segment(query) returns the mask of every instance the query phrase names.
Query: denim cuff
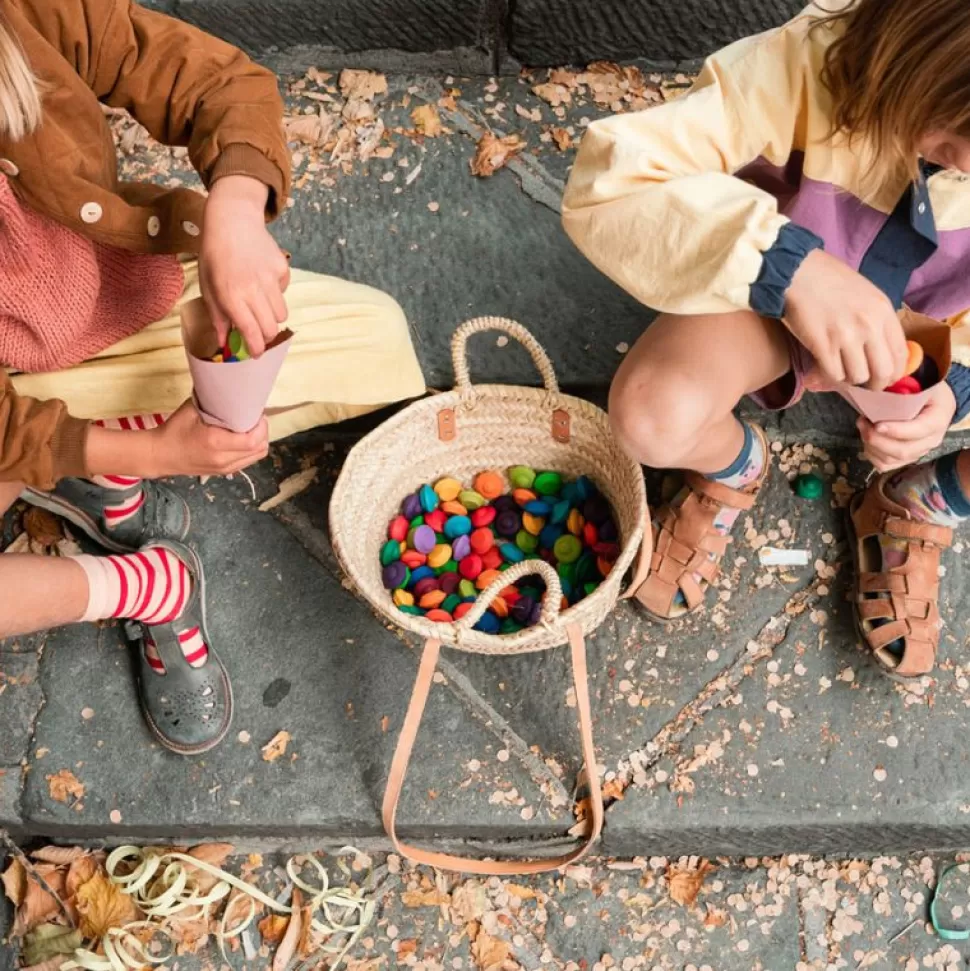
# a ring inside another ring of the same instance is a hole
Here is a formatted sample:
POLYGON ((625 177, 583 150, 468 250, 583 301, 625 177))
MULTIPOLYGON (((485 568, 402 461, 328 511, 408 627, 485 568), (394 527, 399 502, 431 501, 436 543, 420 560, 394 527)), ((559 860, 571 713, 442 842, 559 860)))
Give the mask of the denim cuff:
POLYGON ((954 425, 963 420, 970 412, 970 368, 957 363, 952 363, 946 381, 955 395, 956 403, 956 410, 953 421, 954 425))
POLYGON ((809 230, 790 222, 783 226, 774 244, 763 255, 763 262, 758 278, 750 288, 750 308, 764 317, 780 319, 784 316, 786 295, 795 274, 806 256, 815 249, 824 248, 824 240, 809 230))

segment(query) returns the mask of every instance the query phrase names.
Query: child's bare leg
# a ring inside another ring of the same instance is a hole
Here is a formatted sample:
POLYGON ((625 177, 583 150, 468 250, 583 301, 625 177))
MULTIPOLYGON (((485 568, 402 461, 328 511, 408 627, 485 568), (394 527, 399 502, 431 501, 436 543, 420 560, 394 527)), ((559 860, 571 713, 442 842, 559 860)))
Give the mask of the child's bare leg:
POLYGON ((708 474, 727 468, 740 452, 745 433, 732 412, 741 398, 783 377, 790 369, 789 344, 782 324, 762 318, 750 311, 722 315, 684 316, 662 315, 640 338, 622 364, 611 387, 609 411, 614 431, 626 451, 641 463, 656 468, 685 468, 708 474))
POLYGON ((657 468, 685 468, 696 473, 654 523, 655 548, 651 575, 636 595, 653 615, 670 620, 702 605, 708 586, 716 579, 731 529, 742 509, 751 507, 768 465, 767 444, 761 431, 741 423, 732 413, 740 398, 783 377, 791 369, 790 346, 781 325, 746 312, 696 318, 663 316, 640 339, 622 365, 611 388, 610 412, 613 428, 625 450, 642 463, 657 468))
POLYGON ((69 558, 23 554, 0 555, 0 589, 3 593, 0 603, 0 638, 30 633, 78 621, 83 616, 88 602, 88 583, 82 568, 69 558))

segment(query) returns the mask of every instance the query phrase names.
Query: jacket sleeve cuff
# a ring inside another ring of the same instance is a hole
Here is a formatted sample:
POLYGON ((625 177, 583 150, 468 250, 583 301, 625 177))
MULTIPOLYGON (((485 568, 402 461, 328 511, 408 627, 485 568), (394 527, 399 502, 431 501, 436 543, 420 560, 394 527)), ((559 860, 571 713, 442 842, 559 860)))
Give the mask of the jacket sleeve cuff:
POLYGON ((267 217, 272 220, 279 215, 285 203, 288 190, 288 177, 279 167, 260 151, 252 146, 244 143, 235 143, 227 146, 216 161, 208 176, 207 183, 210 188, 220 178, 235 175, 244 175, 260 181, 269 188, 269 196, 267 202, 267 217))
POLYGON ((957 363, 953 363, 947 375, 946 382, 953 392, 956 400, 956 410, 953 420, 953 424, 959 423, 970 414, 970 368, 957 363))
POLYGON ((87 477, 86 446, 90 423, 85 420, 65 415, 55 430, 50 444, 52 461, 52 476, 55 483, 63 478, 87 477))
POLYGON ((763 261, 760 274, 750 290, 750 305, 752 310, 765 317, 780 319, 784 316, 786 295, 795 274, 808 254, 816 249, 824 248, 824 241, 809 230, 790 222, 784 225, 772 247, 763 254, 763 261))

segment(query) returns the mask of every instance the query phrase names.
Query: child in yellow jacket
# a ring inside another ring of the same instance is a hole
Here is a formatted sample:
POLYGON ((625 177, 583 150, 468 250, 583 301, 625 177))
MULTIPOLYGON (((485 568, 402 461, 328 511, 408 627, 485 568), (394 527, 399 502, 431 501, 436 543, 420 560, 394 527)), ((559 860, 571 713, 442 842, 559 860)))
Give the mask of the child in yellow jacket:
POLYGON ((687 487, 657 519, 652 574, 638 596, 650 612, 667 620, 702 605, 740 511, 752 507, 771 458, 761 428, 737 420, 734 407, 748 394, 770 409, 788 407, 804 393, 843 381, 882 390, 905 374, 907 350, 898 310, 904 307, 953 323, 953 368, 919 416, 910 422, 858 423, 868 457, 882 475, 852 501, 851 518, 857 551, 856 610, 862 634, 883 669, 897 678, 916 678, 932 669, 939 641, 938 574, 940 551, 951 542, 952 529, 970 516, 970 451, 917 465, 970 410, 970 340, 958 323, 970 303, 970 6, 963 0, 844 0, 814 5, 782 28, 735 43, 711 58, 686 97, 651 110, 594 122, 585 136, 564 199, 564 226, 575 243, 601 270, 644 303, 663 312, 626 357, 611 388, 610 411, 616 433, 630 454, 646 465, 688 469, 687 487))
POLYGON ((283 106, 276 78, 232 47, 187 25, 124 0, 4 0, 0 4, 0 515, 22 494, 27 501, 67 518, 113 555, 66 559, 14 554, 0 557, 0 638, 75 622, 121 618, 138 656, 140 702, 150 729, 166 748, 188 756, 209 750, 225 736, 232 716, 232 689, 205 620, 205 576, 197 553, 187 544, 188 508, 178 493, 154 480, 162 477, 230 474, 265 456, 270 440, 423 393, 424 384, 403 313, 393 299, 367 287, 290 268, 265 225, 285 207, 290 181, 290 157, 282 127, 283 106), (269 402, 269 417, 242 435, 204 424, 194 406, 179 325, 179 303, 202 295, 221 341, 233 326, 257 357, 285 323, 294 333, 290 352, 269 402), (118 180, 116 152, 102 105, 126 109, 159 140, 186 148, 209 193, 118 180))

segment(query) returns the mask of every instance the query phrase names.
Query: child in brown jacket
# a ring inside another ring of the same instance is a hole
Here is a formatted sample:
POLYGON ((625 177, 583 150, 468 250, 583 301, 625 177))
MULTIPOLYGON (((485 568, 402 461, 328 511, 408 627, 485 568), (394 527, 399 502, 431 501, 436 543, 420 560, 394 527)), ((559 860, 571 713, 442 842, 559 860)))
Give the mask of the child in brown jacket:
POLYGON ((370 288, 290 268, 265 225, 286 205, 290 159, 282 129, 282 104, 275 78, 235 49, 176 20, 119 0, 0 0, 0 515, 19 497, 66 517, 113 555, 67 559, 17 555, 0 557, 0 638, 73 622, 122 618, 140 658, 139 693, 148 725, 165 747, 185 755, 207 751, 224 738, 232 716, 232 688, 205 623, 205 583, 201 562, 186 542, 189 509, 176 493, 155 481, 160 477, 231 474, 264 457, 270 440, 423 393, 424 383, 402 311, 391 298, 370 288), (203 423, 193 404, 179 324, 178 305, 201 294, 221 339, 234 326, 257 357, 285 323, 296 335, 262 423, 238 435, 203 423), (161 142, 186 148, 209 193, 118 182, 115 148, 101 105, 126 109, 161 142))

